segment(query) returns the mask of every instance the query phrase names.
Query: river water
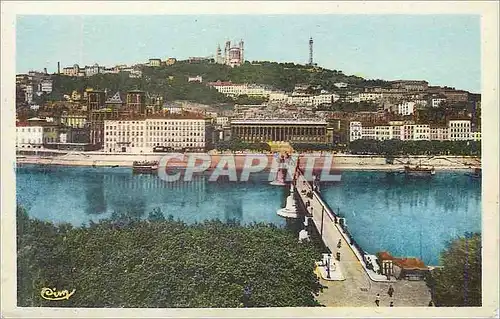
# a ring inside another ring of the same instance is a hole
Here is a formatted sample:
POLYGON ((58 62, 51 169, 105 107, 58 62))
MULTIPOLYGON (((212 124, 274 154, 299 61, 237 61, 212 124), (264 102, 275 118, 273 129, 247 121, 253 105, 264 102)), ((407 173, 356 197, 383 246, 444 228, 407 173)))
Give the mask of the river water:
MULTIPOLYGON (((16 169, 17 202, 27 208, 30 216, 57 223, 68 222, 76 226, 109 217, 112 212, 126 213, 145 218, 151 210, 159 208, 165 216, 171 215, 188 223, 199 222, 210 219, 237 220, 242 223, 263 222, 284 226, 285 222, 275 211, 284 205, 287 192, 284 187, 268 185, 268 174, 256 174, 247 182, 208 182, 208 176, 200 176, 189 182, 166 183, 154 175, 133 175, 130 168, 97 168, 24 165, 16 169)), ((347 171, 342 173, 342 182, 321 186, 322 196, 333 209, 346 217, 348 226, 355 239, 364 250, 371 253, 386 250, 397 256, 417 257, 423 259, 426 264, 437 265, 439 254, 448 241, 467 232, 481 232, 481 185, 479 180, 472 180, 461 172, 437 172, 433 179, 423 180, 406 179, 403 175, 388 175, 384 172, 347 171)))

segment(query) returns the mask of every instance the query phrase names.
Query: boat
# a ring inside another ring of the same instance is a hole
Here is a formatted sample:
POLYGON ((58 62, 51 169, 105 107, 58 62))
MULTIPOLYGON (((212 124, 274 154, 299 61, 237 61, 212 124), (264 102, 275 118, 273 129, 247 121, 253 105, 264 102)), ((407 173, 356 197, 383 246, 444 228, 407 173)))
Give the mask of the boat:
POLYGON ((136 173, 155 173, 158 169, 158 162, 156 161, 134 161, 133 164, 133 172, 136 173))
POLYGON ((422 165, 420 162, 419 164, 415 166, 405 165, 404 168, 404 174, 409 177, 427 177, 435 175, 435 170, 434 166, 422 165))
POLYGON ((475 167, 471 172, 465 173, 465 175, 475 179, 477 179, 481 178, 482 174, 482 170, 483 169, 475 167))
POLYGON ((285 207, 278 210, 277 209, 277 214, 282 217, 287 218, 296 219, 300 217, 298 213, 298 211, 294 197, 294 188, 292 183, 290 186, 290 193, 286 201, 286 205, 285 207))

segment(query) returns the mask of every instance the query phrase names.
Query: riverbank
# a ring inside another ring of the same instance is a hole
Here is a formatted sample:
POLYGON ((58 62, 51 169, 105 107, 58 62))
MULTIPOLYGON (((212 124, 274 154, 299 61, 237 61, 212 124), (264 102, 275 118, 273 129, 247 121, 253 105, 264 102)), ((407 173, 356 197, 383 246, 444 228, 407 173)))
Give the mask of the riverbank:
MULTIPOLYGON (((393 164, 386 163, 386 158, 382 156, 370 156, 360 155, 338 154, 333 155, 333 159, 331 164, 325 161, 330 154, 322 153, 312 153, 310 154, 300 154, 301 166, 304 165, 308 157, 317 156, 314 162, 314 167, 322 169, 325 165, 329 165, 331 170, 354 170, 385 171, 399 171, 404 169, 404 165, 417 165, 419 164, 433 166, 437 170, 468 170, 473 167, 480 167, 480 158, 467 156, 414 156, 394 158, 393 164)), ((75 152, 57 153, 55 152, 49 156, 31 155, 18 155, 16 158, 17 164, 57 165, 68 166, 118 167, 132 167, 134 161, 160 161, 162 157, 169 154, 156 153, 142 154, 134 154, 91 152, 75 152)), ((211 161, 210 167, 216 167, 224 155, 233 155, 236 169, 242 169, 245 165, 246 155, 256 155, 259 153, 238 154, 209 154, 211 161)), ((187 157, 184 161, 176 159, 169 161, 169 167, 185 168, 187 165, 187 157)), ((273 154, 260 154, 267 157, 269 164, 273 158, 273 154)), ((201 156, 207 154, 197 153, 201 156)))

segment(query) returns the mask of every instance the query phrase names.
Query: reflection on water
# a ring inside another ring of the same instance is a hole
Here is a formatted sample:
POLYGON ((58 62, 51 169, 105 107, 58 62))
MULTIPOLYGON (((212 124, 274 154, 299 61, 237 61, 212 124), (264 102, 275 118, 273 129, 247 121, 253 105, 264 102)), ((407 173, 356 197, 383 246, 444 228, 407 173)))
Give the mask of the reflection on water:
POLYGON ((106 212, 106 206, 107 208, 104 192, 105 187, 104 182, 104 175, 97 175, 93 178, 88 178, 88 186, 85 191, 86 202, 87 204, 85 208, 85 214, 101 214, 106 212))
POLYGON ((178 181, 174 182, 166 182, 153 175, 133 175, 128 168, 109 168, 61 167, 47 171, 46 167, 24 166, 17 169, 17 201, 31 210, 30 215, 43 219, 58 222, 70 222, 76 225, 109 217, 112 212, 130 214, 134 216, 146 217, 153 209, 158 208, 167 216, 171 215, 175 218, 190 223, 209 219, 236 220, 244 224, 256 221, 270 222, 280 226, 286 225, 284 221, 276 214, 276 210, 281 207, 283 188, 268 185, 266 176, 257 176, 247 183, 208 182, 208 175, 194 176, 191 182, 178 181))
MULTIPOLYGON (((159 208, 166 216, 171 215, 188 223, 199 222, 210 219, 235 220, 242 223, 263 222, 284 226, 287 222, 276 214, 276 210, 284 206, 289 188, 269 185, 266 174, 251 174, 251 180, 245 183, 225 182, 209 182, 206 175, 195 176, 191 182, 166 182, 153 175, 132 175, 130 168, 94 168, 25 166, 17 169, 17 201, 28 208, 30 216, 55 222, 69 222, 76 225, 109 217, 112 212, 123 213, 145 218, 154 209, 159 208)), ((363 249, 372 253, 386 249, 395 255, 422 257, 426 263, 437 264, 439 252, 444 248, 445 242, 468 231, 481 231, 481 186, 479 182, 470 179, 459 172, 439 172, 430 180, 412 180, 400 175, 393 176, 377 172, 344 172, 341 183, 323 184, 321 188, 324 198, 334 210, 339 208, 347 219, 349 229, 363 249)))
POLYGON ((323 196, 332 207, 338 207, 345 216, 350 230, 363 249, 372 253, 382 250, 387 250, 398 256, 411 256, 421 258, 428 264, 437 264, 439 254, 445 246, 445 242, 458 236, 462 236, 466 231, 481 231, 481 192, 480 183, 476 183, 459 172, 440 172, 431 179, 408 179, 402 175, 390 177, 384 173, 372 172, 344 172, 343 181, 340 185, 323 188, 323 196))
POLYGON ((229 198, 225 205, 224 206, 224 217, 226 221, 231 221, 229 220, 237 221, 241 221, 243 214, 242 200, 239 198, 229 198))

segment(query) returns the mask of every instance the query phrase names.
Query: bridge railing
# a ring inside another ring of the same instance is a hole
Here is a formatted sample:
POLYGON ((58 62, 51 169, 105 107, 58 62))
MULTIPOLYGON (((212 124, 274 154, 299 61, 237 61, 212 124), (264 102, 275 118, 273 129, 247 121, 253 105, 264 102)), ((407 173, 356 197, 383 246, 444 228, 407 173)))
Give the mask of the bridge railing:
MULTIPOLYGON (((322 198, 316 191, 312 191, 313 197, 320 204, 321 210, 316 207, 316 212, 322 211, 321 215, 320 228, 320 234, 324 242, 323 234, 325 231, 328 232, 329 227, 324 227, 325 220, 324 217, 325 214, 328 218, 325 223, 329 222, 333 224, 333 227, 339 227, 345 238, 350 246, 355 250, 355 254, 360 261, 365 265, 366 265, 365 255, 366 253, 362 248, 356 241, 348 229, 346 223, 340 222, 340 218, 326 202, 322 198), (326 214, 323 213, 326 212, 326 214)), ((305 174, 301 168, 298 168, 299 173, 303 176, 305 174)), ((311 189, 312 189, 311 185, 307 180, 306 182, 311 189)), ((341 219, 345 221, 345 217, 341 219)))

